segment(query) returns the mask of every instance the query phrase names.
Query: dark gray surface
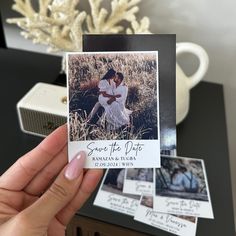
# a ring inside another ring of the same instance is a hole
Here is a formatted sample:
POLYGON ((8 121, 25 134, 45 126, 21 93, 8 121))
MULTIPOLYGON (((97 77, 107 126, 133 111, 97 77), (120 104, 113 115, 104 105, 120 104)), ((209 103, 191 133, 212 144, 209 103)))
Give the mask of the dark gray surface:
POLYGON ((27 52, 18 50, 6 49, 0 49, 0 85, 1 90, 0 94, 1 104, 1 114, 0 118, 1 128, 0 159, 0 175, 19 157, 27 151, 31 149, 38 144, 41 139, 35 136, 28 135, 21 132, 18 121, 16 110, 16 103, 38 82, 53 82, 57 77, 60 70, 61 61, 61 57, 48 56, 41 54, 27 52))
MULTIPOLYGON (((177 128, 177 143, 178 155, 195 158, 201 158, 205 160, 206 167, 215 220, 205 219, 199 219, 197 234, 199 236, 223 236, 235 236, 232 197, 232 193, 230 179, 230 173, 228 153, 228 148, 225 119, 223 93, 223 86, 212 83, 202 82, 191 91, 191 101, 189 113, 187 117, 177 128)), ((101 208, 92 206, 95 194, 82 209, 79 214, 90 217, 121 226, 146 233, 151 235, 166 236, 171 234, 165 232, 143 224, 136 222, 130 217, 101 208)))
MULTIPOLYGON (((197 232, 197 236, 234 236, 234 225, 232 195, 230 181, 228 150, 222 85, 203 82, 192 90, 191 97, 190 111, 188 117, 177 127, 178 137, 178 151, 179 155, 201 158, 205 160, 210 189, 215 216, 215 220, 200 219, 197 232)), ((0 68, 1 90, 0 96, 1 100, 1 132, 2 134, 0 148, 0 175, 24 153, 34 147, 42 139, 29 135, 23 134, 20 130, 16 114, 16 102, 38 81, 51 82, 55 80, 60 69, 61 58, 14 50, 0 50, 0 68)), ((92 217, 92 218, 146 233, 152 235, 164 236, 171 235, 165 232, 134 221, 131 217, 100 208, 92 205, 94 197, 94 194, 80 212, 81 215, 92 217)))
POLYGON ((203 82, 199 84, 197 87, 192 90, 191 95, 190 111, 184 122, 179 125, 177 131, 178 154, 181 155, 199 158, 203 158, 205 162, 215 219, 211 220, 199 219, 198 234, 196 235, 210 235, 219 236, 223 235, 228 236, 235 235, 234 218, 233 212, 231 182, 230 177, 230 173, 227 136, 226 129, 225 108, 224 103, 223 86, 216 84, 203 82))

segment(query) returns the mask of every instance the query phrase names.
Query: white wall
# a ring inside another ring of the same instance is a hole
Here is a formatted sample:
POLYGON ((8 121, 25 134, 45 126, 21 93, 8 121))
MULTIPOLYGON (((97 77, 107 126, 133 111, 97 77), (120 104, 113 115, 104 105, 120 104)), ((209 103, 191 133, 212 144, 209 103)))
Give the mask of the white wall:
MULTIPOLYGON (((232 181, 234 197, 234 208, 236 217, 236 147, 235 143, 236 137, 236 127, 235 123, 236 119, 236 84, 235 80, 236 74, 236 0, 217 1, 213 0, 191 0, 144 0, 140 5, 141 11, 140 16, 148 15, 151 20, 151 31, 154 33, 177 33, 177 41, 188 41, 196 43, 204 47, 208 52, 210 59, 210 66, 207 74, 205 80, 224 84, 226 110, 228 131, 232 181)), ((19 46, 19 40, 21 41, 21 45, 26 48, 35 50, 35 46, 25 41, 15 32, 8 28, 7 31, 7 36, 8 45, 12 47, 19 46)), ((189 73, 194 70, 195 66, 191 65, 191 59, 185 62, 185 67, 189 73)), ((85 0, 81 0, 83 8, 87 8, 87 4, 85 0)), ((38 46, 37 50, 42 51, 45 47, 38 46)), ((6 4, 11 5, 6 0, 6 4)))

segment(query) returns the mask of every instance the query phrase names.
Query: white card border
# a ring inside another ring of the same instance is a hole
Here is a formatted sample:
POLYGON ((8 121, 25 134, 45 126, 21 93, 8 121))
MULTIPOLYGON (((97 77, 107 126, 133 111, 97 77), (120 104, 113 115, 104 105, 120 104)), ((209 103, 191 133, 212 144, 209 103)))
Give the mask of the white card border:
MULTIPOLYGON (((158 121, 157 128, 157 134, 158 138, 153 140, 116 140, 116 143, 121 145, 123 147, 125 142, 129 141, 133 141, 135 143, 140 143, 140 142, 144 143, 146 147, 142 154, 137 158, 140 160, 132 164, 131 165, 132 161, 127 163, 122 162, 127 165, 116 165, 117 161, 111 161, 99 163, 95 162, 95 164, 92 159, 93 157, 86 159, 85 168, 102 168, 100 169, 109 168, 150 168, 154 167, 159 168, 160 166, 160 124, 159 120, 160 114, 160 110, 159 112, 160 107, 159 100, 160 100, 159 93, 159 56, 158 51, 111 51, 107 52, 66 52, 66 61, 67 83, 67 96, 69 101, 69 84, 68 74, 69 76, 68 69, 69 71, 68 65, 68 61, 69 55, 84 55, 105 54, 103 55, 110 54, 125 54, 156 53, 156 61, 157 65, 156 72, 157 99, 157 118, 158 116, 157 123, 158 121)), ((109 142, 109 144, 114 143, 114 140, 106 140, 102 141, 98 140, 90 141, 70 141, 70 132, 68 132, 68 157, 70 162, 76 154, 77 154, 79 150, 83 150, 88 153, 87 145, 92 142, 95 142, 99 146, 101 142, 109 142)), ((67 108, 67 121, 68 131, 70 131, 69 112, 69 103, 68 101, 67 108)))

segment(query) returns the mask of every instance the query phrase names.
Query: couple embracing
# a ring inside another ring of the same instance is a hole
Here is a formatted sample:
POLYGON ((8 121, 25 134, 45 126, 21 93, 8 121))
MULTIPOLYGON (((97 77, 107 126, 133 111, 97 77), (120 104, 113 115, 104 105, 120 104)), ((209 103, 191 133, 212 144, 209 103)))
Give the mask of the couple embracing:
POLYGON ((100 81, 98 85, 99 90, 99 94, 98 101, 95 105, 88 117, 89 122, 96 113, 99 107, 102 106, 105 110, 104 114, 104 118, 106 122, 108 130, 117 130, 123 127, 130 126, 130 115, 132 112, 125 107, 127 97, 128 93, 128 87, 124 83, 124 78, 123 73, 117 72, 113 69, 109 69, 100 81))

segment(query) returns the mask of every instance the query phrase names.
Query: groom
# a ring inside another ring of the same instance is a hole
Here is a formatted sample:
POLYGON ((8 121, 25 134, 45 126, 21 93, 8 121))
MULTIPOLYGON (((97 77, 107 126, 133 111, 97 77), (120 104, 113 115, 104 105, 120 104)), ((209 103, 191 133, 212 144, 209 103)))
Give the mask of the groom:
POLYGON ((109 99, 107 103, 110 105, 111 104, 116 101, 117 102, 121 104, 121 105, 125 107, 125 105, 128 93, 128 88, 127 86, 123 84, 124 77, 122 73, 118 72, 117 73, 115 79, 114 77, 115 87, 113 91, 113 94, 116 95, 118 94, 122 96, 118 97, 113 97, 109 99))

